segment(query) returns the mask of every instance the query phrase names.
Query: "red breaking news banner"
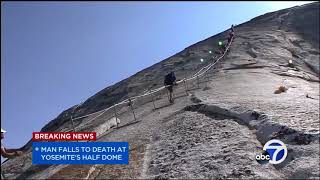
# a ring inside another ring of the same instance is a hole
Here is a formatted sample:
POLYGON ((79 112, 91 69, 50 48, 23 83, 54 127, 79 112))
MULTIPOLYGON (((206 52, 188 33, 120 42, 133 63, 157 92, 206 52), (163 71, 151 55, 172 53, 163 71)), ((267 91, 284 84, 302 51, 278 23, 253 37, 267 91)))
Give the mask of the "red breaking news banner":
POLYGON ((33 141, 56 141, 54 140, 61 141, 70 141, 81 140, 96 141, 96 132, 33 132, 32 137, 33 141))

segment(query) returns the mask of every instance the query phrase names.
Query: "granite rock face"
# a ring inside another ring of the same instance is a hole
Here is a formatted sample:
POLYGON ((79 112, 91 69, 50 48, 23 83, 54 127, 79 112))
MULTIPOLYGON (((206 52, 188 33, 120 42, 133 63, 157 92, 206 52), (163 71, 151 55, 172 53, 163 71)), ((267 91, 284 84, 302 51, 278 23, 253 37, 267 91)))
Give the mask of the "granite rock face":
MULTIPOLYGON (((87 179, 168 178, 211 178, 289 179, 306 179, 319 178, 320 167, 319 162, 319 51, 319 2, 268 13, 245 23, 235 26, 235 37, 229 53, 204 76, 197 81, 180 84, 174 88, 175 104, 169 104, 165 90, 152 96, 147 96, 136 101, 133 106, 137 120, 135 121, 131 110, 125 105, 117 108, 118 118, 122 120, 118 128, 105 128, 108 121, 113 118, 113 111, 107 112, 98 117, 95 115, 76 120, 75 124, 78 131, 99 131, 98 141, 128 141, 130 145, 130 162, 128 166, 113 165, 53 165, 39 166, 31 164, 31 141, 25 145, 27 153, 22 156, 4 162, 0 168, 8 179, 44 179, 48 178, 69 179, 83 178, 87 179), (288 158, 280 165, 260 164, 254 159, 260 148, 272 138, 280 139, 288 146, 288 158), (282 86, 285 90, 275 94, 282 86), (154 98, 156 109, 153 108, 152 98, 154 98)), ((41 131, 71 131, 70 117, 73 111, 75 117, 101 110, 123 100, 163 85, 163 76, 168 72, 174 70, 178 80, 188 77, 212 61, 212 57, 218 54, 208 54, 209 50, 216 52, 216 41, 227 38, 227 30, 197 43, 170 57, 112 86, 106 88, 91 97, 77 108, 73 107, 63 112, 55 119, 49 122, 41 131), (205 62, 199 62, 200 57, 205 62)))

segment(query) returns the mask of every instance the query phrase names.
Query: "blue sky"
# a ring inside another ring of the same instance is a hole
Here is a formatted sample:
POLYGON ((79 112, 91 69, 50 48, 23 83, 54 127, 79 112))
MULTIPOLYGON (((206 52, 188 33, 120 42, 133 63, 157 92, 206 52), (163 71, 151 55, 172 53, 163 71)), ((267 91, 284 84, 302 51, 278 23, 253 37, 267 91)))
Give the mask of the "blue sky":
POLYGON ((268 2, 1 2, 1 127, 7 130, 6 137, 4 143, 7 147, 19 147, 25 144, 31 137, 32 131, 38 131, 47 123, 58 115, 64 110, 85 100, 104 88, 117 82, 176 53, 193 44, 227 29, 232 24, 239 24, 265 13, 310 2, 273 2, 268 2))

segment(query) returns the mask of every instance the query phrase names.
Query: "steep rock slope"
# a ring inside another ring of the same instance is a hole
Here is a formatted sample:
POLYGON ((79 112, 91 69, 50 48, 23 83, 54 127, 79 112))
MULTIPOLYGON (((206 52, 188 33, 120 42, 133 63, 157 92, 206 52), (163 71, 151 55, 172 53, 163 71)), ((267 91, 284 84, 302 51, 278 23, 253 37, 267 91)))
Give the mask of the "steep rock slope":
MULTIPOLYGON (((128 166, 88 165, 31 166, 31 153, 5 162, 2 167, 8 178, 95 178, 99 179, 114 178, 267 178, 314 178, 319 176, 319 65, 319 2, 303 6, 295 7, 259 16, 246 23, 236 26, 236 37, 232 45, 230 53, 201 79, 199 85, 195 82, 187 84, 188 94, 182 84, 175 88, 176 102, 172 105, 168 104, 165 91, 155 95, 157 110, 152 110, 153 105, 150 99, 138 100, 133 107, 138 121, 134 121, 130 110, 125 106, 118 109, 121 122, 121 127, 105 131, 103 124, 114 114, 107 113, 91 121, 91 117, 77 120, 76 125, 79 131, 99 131, 99 141, 128 141, 130 145, 130 162, 128 166), (288 146, 289 152, 287 160, 279 166, 258 164, 254 159, 257 148, 272 138, 282 139, 288 146), (288 91, 278 94, 273 93, 281 85, 286 87, 288 91), (288 60, 293 60, 295 67, 288 67, 288 60)), ((75 117, 106 108, 119 101, 144 92, 150 88, 160 87, 164 73, 175 69, 178 79, 183 79, 210 62, 208 50, 214 50, 217 40, 227 37, 225 31, 185 49, 181 52, 138 73, 133 76, 103 90, 90 98, 75 110, 75 117), (200 57, 208 60, 203 64, 199 61, 200 57)), ((41 131, 67 131, 71 129, 70 116, 74 106, 64 112, 44 127, 41 131)), ((30 142, 26 147, 30 153, 30 142)))

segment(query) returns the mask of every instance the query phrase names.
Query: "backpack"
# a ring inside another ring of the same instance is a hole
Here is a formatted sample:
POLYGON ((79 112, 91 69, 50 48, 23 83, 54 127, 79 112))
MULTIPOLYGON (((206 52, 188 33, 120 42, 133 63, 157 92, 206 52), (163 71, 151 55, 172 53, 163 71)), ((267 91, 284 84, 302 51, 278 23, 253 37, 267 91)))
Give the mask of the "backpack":
POLYGON ((170 73, 165 76, 164 84, 167 85, 172 85, 173 83, 176 79, 176 78, 173 72, 170 73))

